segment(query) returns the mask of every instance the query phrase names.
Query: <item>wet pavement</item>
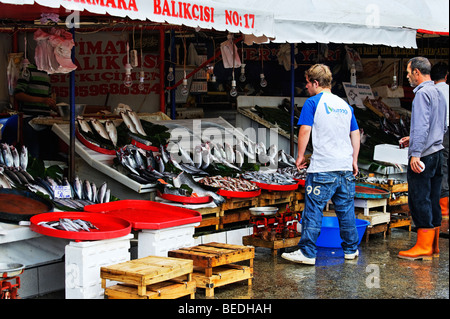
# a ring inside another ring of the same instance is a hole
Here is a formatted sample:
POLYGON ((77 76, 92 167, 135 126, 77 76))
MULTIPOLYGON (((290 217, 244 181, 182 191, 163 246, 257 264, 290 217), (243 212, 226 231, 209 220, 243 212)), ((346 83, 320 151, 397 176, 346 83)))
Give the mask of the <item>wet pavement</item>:
MULTIPOLYGON (((384 238, 382 233, 370 235, 369 242, 362 241, 359 247, 360 256, 354 260, 344 260, 342 249, 319 248, 315 266, 311 266, 296 264, 281 258, 281 252, 276 256, 272 256, 271 250, 257 247, 255 251, 253 285, 248 287, 247 280, 214 289, 214 300, 241 299, 277 300, 296 299, 356 299, 360 300, 391 299, 449 299, 449 236, 447 220, 440 237, 440 257, 429 261, 414 261, 404 260, 397 257, 398 251, 410 249, 415 243, 417 234, 414 230, 410 232, 405 228, 395 228, 384 238)), ((64 291, 38 297, 40 299, 64 299, 64 291)), ((206 299, 204 289, 198 288, 195 299, 206 299)), ((296 248, 290 248, 286 251, 292 251, 296 248)))
MULTIPOLYGON (((417 232, 394 228, 389 236, 383 237, 382 233, 370 235, 368 243, 363 241, 359 246, 360 256, 356 259, 351 261, 343 259, 343 251, 339 249, 319 248, 315 266, 299 265, 283 259, 280 254, 272 257, 271 250, 257 247, 255 251, 253 284, 250 288, 245 281, 218 288, 214 291, 216 299, 352 299, 449 299, 449 250, 448 227, 446 236, 441 234, 440 243, 440 257, 429 261, 414 261, 404 260, 397 257, 398 251, 410 249, 416 242, 417 232)), ((201 288, 196 294, 197 299, 206 298, 201 288)))

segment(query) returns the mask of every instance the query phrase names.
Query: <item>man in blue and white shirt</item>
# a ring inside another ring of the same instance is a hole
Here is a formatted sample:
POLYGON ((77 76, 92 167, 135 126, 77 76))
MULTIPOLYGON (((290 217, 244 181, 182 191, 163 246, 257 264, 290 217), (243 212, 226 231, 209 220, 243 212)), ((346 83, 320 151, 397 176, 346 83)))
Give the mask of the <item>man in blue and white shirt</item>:
POLYGON ((332 74, 328 66, 321 64, 315 64, 305 74, 307 83, 306 87, 311 97, 304 103, 298 124, 301 125, 298 138, 298 150, 297 165, 299 169, 306 167, 304 155, 310 136, 312 136, 313 153, 310 160, 305 183, 305 207, 302 217, 302 234, 298 250, 291 253, 283 253, 282 257, 293 262, 314 265, 316 257, 316 242, 322 226, 323 209, 329 200, 333 202, 340 227, 340 232, 345 259, 355 259, 359 254, 357 247, 359 239, 355 224, 354 202, 355 188, 355 177, 358 172, 357 160, 360 146, 360 135, 358 126, 351 106, 339 97, 331 93, 332 74))

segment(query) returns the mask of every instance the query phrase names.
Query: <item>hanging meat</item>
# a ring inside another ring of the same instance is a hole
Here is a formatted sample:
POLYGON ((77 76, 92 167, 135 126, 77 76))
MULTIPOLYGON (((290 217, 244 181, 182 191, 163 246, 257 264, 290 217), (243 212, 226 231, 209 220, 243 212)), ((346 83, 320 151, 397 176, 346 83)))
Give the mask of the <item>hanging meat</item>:
POLYGON ((48 33, 39 28, 34 34, 34 39, 37 43, 35 54, 36 67, 40 70, 45 71, 49 74, 60 73, 68 73, 76 69, 78 67, 72 62, 71 55, 71 51, 74 45, 72 34, 62 29, 52 28, 49 33, 48 33))

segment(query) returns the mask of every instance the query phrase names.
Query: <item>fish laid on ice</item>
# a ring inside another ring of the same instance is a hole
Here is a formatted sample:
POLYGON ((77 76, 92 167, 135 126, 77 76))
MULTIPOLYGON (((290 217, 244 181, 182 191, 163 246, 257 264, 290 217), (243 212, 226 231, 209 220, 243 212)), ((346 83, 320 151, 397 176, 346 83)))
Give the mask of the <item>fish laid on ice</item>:
POLYGON ((190 187, 193 191, 193 193, 196 193, 199 197, 206 196, 211 196, 216 204, 219 205, 223 204, 225 202, 225 198, 219 195, 214 192, 206 190, 199 185, 198 183, 193 180, 192 176, 184 172, 183 172, 179 174, 177 178, 178 178, 181 184, 185 184, 190 187))

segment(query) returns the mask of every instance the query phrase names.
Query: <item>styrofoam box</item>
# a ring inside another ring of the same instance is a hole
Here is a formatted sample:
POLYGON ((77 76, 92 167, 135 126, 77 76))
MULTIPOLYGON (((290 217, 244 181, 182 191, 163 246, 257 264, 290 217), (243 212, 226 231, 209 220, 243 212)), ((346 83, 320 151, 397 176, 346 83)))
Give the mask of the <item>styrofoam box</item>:
POLYGON ((408 165, 408 148, 399 149, 399 145, 384 144, 380 144, 375 146, 373 160, 391 163, 396 164, 408 165))
POLYGON ((178 226, 155 230, 143 230, 138 233, 138 258, 141 258, 149 256, 154 256, 167 257, 169 251, 185 247, 194 246, 194 237, 195 227, 201 223, 192 223, 178 226))
MULTIPOLYGON (((130 240, 134 236, 130 234, 119 238, 105 240, 78 242, 70 242, 65 249, 65 289, 66 299, 104 299, 104 290, 101 286, 100 269, 102 267, 124 262, 130 260, 130 240)), ((112 285, 116 282, 108 281, 107 286, 112 285)))

